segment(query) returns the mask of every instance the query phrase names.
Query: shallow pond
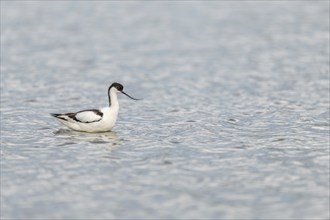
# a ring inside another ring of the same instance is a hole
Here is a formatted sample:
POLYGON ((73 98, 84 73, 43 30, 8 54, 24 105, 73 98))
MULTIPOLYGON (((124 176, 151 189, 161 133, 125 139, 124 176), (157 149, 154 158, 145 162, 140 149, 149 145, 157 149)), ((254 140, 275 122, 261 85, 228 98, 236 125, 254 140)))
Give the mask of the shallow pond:
POLYGON ((41 2, 37 1, 13 2, 1 2, 1 217, 5 219, 171 219, 329 219, 329 2, 285 1, 209 2, 187 1, 171 2, 61 1, 41 2), (124 96, 120 96, 120 112, 116 127, 111 132, 92 134, 70 131, 55 121, 48 113, 72 111, 107 106, 107 86, 116 81, 123 83, 126 93, 144 100, 135 102, 124 96))

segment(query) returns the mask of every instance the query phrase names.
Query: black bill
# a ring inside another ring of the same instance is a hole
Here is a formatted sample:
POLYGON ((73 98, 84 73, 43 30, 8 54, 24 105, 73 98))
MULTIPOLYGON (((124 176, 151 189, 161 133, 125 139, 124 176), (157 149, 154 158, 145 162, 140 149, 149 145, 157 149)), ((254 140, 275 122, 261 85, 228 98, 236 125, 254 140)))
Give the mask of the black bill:
POLYGON ((122 93, 128 97, 134 100, 139 100, 141 99, 137 99, 132 97, 123 91, 120 92, 122 93))

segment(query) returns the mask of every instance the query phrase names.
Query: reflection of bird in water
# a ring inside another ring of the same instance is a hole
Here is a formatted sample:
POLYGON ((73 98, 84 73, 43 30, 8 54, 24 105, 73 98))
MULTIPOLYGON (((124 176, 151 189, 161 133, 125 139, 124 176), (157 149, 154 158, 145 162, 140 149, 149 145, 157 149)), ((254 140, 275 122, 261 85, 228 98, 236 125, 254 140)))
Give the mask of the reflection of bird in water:
POLYGON ((117 135, 116 132, 110 131, 112 132, 96 133, 86 133, 82 135, 82 133, 80 132, 75 131, 66 129, 60 129, 56 131, 53 133, 57 136, 71 140, 64 143, 60 144, 61 146, 75 144, 79 142, 88 142, 94 144, 104 144, 109 147, 112 148, 116 147, 120 145, 120 140, 117 135))
POLYGON ((123 86, 118 83, 114 83, 109 87, 108 92, 109 106, 99 109, 93 109, 85 110, 74 113, 50 114, 57 119, 63 124, 72 129, 77 131, 94 132, 103 132, 110 131, 114 126, 116 122, 119 109, 119 105, 117 95, 118 91, 124 94, 130 98, 135 100, 139 100, 130 96, 123 91, 123 86))

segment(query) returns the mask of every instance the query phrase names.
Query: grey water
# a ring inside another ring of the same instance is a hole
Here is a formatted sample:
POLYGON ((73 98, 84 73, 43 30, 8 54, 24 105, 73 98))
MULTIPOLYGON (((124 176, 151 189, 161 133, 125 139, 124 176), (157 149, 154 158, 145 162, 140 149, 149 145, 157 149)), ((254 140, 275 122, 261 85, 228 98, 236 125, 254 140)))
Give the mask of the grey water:
POLYGON ((329 1, 108 1, 1 1, 1 219, 329 219, 329 7, 329 1), (49 114, 108 106, 107 89, 112 82, 121 82, 128 94, 143 100, 137 102, 120 95, 120 111, 117 123, 112 132, 94 134, 72 131, 55 121, 49 114))

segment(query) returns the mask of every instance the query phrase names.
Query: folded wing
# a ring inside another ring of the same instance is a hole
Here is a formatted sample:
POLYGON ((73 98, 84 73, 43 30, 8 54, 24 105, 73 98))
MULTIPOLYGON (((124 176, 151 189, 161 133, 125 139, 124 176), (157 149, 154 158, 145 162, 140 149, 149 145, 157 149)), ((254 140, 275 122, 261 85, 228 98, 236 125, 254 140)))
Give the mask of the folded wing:
POLYGON ((92 109, 88 110, 80 111, 76 113, 54 114, 51 115, 57 118, 66 121, 74 121, 84 123, 89 123, 96 122, 101 120, 103 116, 103 114, 100 110, 96 109, 92 109))
POLYGON ((101 120, 103 116, 103 113, 100 111, 96 109, 92 109, 90 110, 86 110, 78 112, 74 115, 74 120, 84 123, 89 123, 96 122, 101 120))

